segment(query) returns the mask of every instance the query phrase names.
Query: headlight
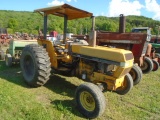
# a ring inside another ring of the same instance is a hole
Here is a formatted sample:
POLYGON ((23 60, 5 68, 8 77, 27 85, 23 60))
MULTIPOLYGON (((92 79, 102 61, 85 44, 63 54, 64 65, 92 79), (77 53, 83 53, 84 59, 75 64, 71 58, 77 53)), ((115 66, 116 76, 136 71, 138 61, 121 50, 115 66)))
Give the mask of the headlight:
POLYGON ((121 62, 120 65, 122 67, 128 67, 129 66, 129 62, 121 62))

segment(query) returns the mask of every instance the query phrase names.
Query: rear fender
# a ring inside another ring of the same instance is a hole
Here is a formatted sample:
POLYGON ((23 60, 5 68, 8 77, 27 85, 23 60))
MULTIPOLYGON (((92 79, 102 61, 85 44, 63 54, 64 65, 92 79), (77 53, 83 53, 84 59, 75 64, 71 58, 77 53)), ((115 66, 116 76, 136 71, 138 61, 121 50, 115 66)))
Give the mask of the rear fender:
POLYGON ((42 47, 46 48, 46 52, 47 51, 50 58, 51 66, 55 68, 59 67, 58 66, 57 59, 56 55, 57 57, 57 55, 53 46, 53 43, 51 41, 47 40, 38 40, 38 44, 44 46, 42 47))

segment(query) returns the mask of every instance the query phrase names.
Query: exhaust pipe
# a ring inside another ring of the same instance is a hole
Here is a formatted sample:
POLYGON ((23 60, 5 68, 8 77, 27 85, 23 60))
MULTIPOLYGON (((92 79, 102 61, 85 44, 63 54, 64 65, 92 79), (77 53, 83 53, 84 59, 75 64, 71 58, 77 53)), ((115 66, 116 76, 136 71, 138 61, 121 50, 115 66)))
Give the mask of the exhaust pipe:
POLYGON ((126 17, 124 16, 122 15, 124 14, 120 14, 119 25, 119 33, 125 33, 126 21, 126 17))
POLYGON ((92 27, 91 31, 89 35, 89 46, 94 47, 96 46, 96 37, 95 24, 95 16, 92 16, 92 27))

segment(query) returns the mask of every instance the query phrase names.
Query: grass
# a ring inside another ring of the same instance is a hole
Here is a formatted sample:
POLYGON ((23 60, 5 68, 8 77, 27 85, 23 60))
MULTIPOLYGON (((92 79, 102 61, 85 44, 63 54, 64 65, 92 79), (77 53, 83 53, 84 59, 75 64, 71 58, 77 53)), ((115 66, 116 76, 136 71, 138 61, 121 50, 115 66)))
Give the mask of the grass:
MULTIPOLYGON (((15 65, 10 68, 6 67, 4 62, 0 60, 0 119, 3 120, 86 120, 78 111, 75 104, 74 97, 74 92, 77 86, 83 82, 78 79, 73 77, 67 77, 56 75, 52 75, 51 78, 46 85, 38 88, 31 88, 24 82, 19 65, 15 65)), ((160 70, 144 75, 142 80, 140 84, 136 85, 127 95, 121 96, 117 94, 112 92, 108 92, 104 93, 107 101, 106 109, 103 115, 95 119, 98 120, 155 120, 159 120, 160 118, 160 70)))

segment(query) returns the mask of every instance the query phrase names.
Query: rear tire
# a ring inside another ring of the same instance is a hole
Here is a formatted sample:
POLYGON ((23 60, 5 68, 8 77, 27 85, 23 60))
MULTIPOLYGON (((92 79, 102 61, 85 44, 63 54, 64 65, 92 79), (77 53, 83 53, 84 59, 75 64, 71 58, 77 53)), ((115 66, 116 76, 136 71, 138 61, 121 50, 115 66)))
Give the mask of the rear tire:
POLYGON ((157 71, 159 67, 159 63, 155 60, 153 58, 152 62, 153 60, 153 67, 152 71, 157 71))
POLYGON ((158 60, 159 66, 160 64, 160 54, 159 53, 155 53, 155 57, 159 59, 158 60))
POLYGON ((6 54, 5 56, 5 60, 6 66, 11 67, 12 65, 12 56, 10 54, 6 54))
POLYGON ((43 85, 48 81, 51 74, 51 66, 50 59, 46 50, 41 46, 33 44, 29 45, 28 45, 23 49, 22 54, 20 60, 20 65, 22 70, 23 76, 26 82, 30 85, 34 87, 38 87, 43 85))
POLYGON ((116 93, 121 95, 125 95, 126 94, 132 89, 133 85, 133 80, 130 74, 128 73, 127 73, 124 80, 123 85, 121 87, 117 88, 116 93))
POLYGON ((138 65, 134 64, 132 68, 129 73, 131 74, 129 75, 131 75, 133 80, 133 84, 136 85, 142 80, 142 75, 143 77, 142 71, 138 65))
POLYGON ((78 110, 79 108, 80 113, 82 113, 85 117, 89 118, 93 118, 92 119, 97 117, 101 115, 105 110, 106 104, 105 98, 103 94, 99 88, 99 87, 92 83, 85 83, 83 84, 82 84, 76 89, 75 96, 76 101, 77 105, 78 110))
POLYGON ((145 57, 143 64, 141 67, 142 72, 145 74, 146 74, 152 71, 153 69, 153 64, 152 60, 148 57, 145 57))

